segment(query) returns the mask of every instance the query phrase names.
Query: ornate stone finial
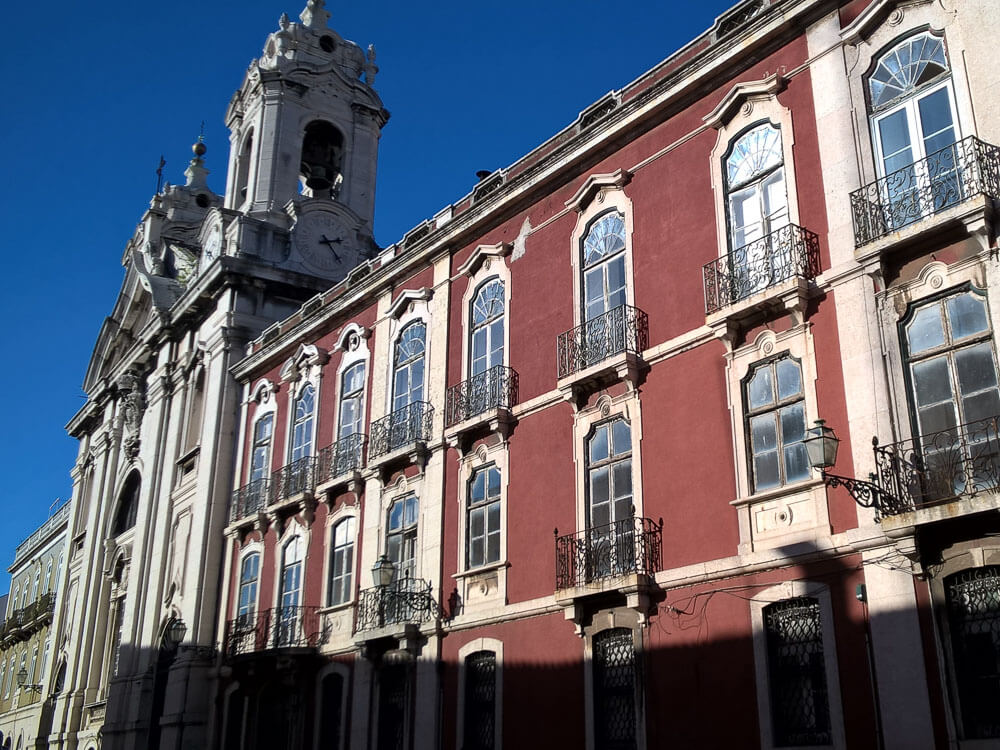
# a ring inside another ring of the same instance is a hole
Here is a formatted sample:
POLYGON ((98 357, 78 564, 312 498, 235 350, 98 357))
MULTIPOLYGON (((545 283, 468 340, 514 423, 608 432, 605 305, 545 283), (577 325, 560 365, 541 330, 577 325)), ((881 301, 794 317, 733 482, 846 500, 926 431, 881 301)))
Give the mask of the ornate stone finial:
POLYGON ((204 123, 202 123, 202 132, 198 137, 197 141, 192 147, 192 151, 194 155, 185 171, 186 181, 186 186, 194 188, 203 188, 207 189, 207 176, 209 172, 204 166, 204 161, 202 158, 207 151, 207 147, 204 143, 204 123))
POLYGON ((369 44, 367 50, 366 59, 367 61, 364 67, 365 81, 369 86, 374 86, 376 74, 378 73, 379 67, 375 64, 376 56, 375 44, 369 44))
POLYGON ((325 10, 325 0, 307 0, 306 6, 300 15, 300 19, 304 25, 312 29, 323 29, 327 27, 327 23, 331 16, 330 12, 325 10))
POLYGON ((287 31, 290 25, 290 20, 286 12, 282 14, 279 20, 279 26, 282 31, 287 31))

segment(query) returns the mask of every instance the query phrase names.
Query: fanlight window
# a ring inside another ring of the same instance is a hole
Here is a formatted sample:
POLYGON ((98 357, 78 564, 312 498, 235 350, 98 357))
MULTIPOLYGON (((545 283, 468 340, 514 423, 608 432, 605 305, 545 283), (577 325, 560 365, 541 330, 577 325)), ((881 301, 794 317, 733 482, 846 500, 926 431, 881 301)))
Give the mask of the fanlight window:
POLYGON ((614 212, 601 217, 594 223, 584 240, 582 249, 584 276, 584 319, 590 321, 617 307, 626 304, 625 259, 625 231, 624 216, 614 212))
POLYGON ((315 390, 311 384, 307 384, 303 389, 301 394, 296 401, 291 460, 294 461, 311 455, 315 390))
MULTIPOLYGON (((730 154, 726 161, 728 207, 730 231, 730 249, 735 250, 766 236, 788 223, 788 203, 784 176, 782 143, 780 130, 766 123, 750 130, 733 143, 730 154)), ((765 275, 768 264, 768 247, 759 242, 742 257, 733 259, 738 272, 756 277, 765 275)), ((759 284, 766 285, 767 279, 758 279, 759 284)))
POLYGON ((881 58, 869 80, 869 90, 872 109, 878 109, 912 93, 919 87, 948 72, 949 68, 942 40, 929 34, 925 34, 906 40, 891 50, 881 58))
POLYGON ((396 343, 394 359, 393 411, 423 400, 424 363, 426 328, 422 322, 414 322, 403 329, 396 343))
POLYGON ((249 619, 254 614, 256 607, 260 557, 259 553, 251 553, 244 558, 241 567, 239 590, 239 597, 237 614, 241 621, 249 619))
POLYGON ((472 310, 472 333, 470 357, 471 361, 471 375, 476 375, 496 366, 503 366, 504 354, 504 284, 498 279, 491 279, 481 286, 474 300, 472 310))

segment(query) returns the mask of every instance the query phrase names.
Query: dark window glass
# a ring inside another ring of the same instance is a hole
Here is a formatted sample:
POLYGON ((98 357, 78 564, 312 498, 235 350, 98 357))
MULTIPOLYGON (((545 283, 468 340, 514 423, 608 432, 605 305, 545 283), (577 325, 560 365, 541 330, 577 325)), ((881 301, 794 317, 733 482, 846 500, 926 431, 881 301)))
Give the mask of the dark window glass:
POLYGON ((633 750, 636 746, 636 677, 635 654, 632 632, 622 627, 597 633, 593 638, 594 732, 596 750, 633 750))
POLYGON ((800 365, 793 358, 786 357, 754 367, 744 384, 747 413, 748 441, 754 492, 809 478, 810 470, 804 443, 806 425, 805 406, 800 365))
POLYGON ((777 747, 827 745, 831 743, 831 734, 824 653, 819 603, 815 598, 800 597, 766 606, 763 611, 768 653, 768 677, 770 688, 772 727, 774 743, 777 747))
POLYGON ((492 750, 495 746, 496 674, 496 658, 493 652, 481 651, 469 655, 465 661, 464 729, 463 750, 492 750))
POLYGON ((1000 566, 964 570, 945 579, 945 584, 951 641, 951 653, 961 719, 961 731, 963 739, 985 739, 1000 738, 1000 659, 1000 566))
POLYGON ((133 471, 128 477, 119 497, 118 507, 112 527, 112 536, 116 536, 133 527, 136 522, 141 482, 138 472, 133 471))

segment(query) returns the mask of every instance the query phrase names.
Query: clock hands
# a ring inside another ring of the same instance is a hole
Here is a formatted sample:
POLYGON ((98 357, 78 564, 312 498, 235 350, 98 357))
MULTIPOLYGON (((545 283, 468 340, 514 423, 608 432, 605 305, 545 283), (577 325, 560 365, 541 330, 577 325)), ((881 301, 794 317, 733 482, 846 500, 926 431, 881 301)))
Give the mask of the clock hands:
POLYGON ((334 248, 334 244, 341 244, 344 238, 340 237, 333 239, 328 239, 324 233, 320 240, 320 244, 326 244, 336 260, 339 261, 341 260, 339 255, 334 248))

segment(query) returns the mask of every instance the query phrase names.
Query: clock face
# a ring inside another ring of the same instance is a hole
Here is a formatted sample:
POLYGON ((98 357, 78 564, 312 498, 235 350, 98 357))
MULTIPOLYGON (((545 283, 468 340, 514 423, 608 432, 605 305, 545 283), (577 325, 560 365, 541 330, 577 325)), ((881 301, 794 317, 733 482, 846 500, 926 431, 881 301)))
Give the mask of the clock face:
POLYGON ((205 242, 203 247, 202 262, 202 267, 209 265, 215 258, 219 256, 222 244, 222 234, 220 225, 215 225, 211 230, 209 236, 205 242))
POLYGON ((311 213, 298 218, 293 231, 294 244, 306 265, 317 270, 328 272, 351 264, 353 252, 350 248, 349 231, 343 222, 335 215, 326 213, 311 213))

